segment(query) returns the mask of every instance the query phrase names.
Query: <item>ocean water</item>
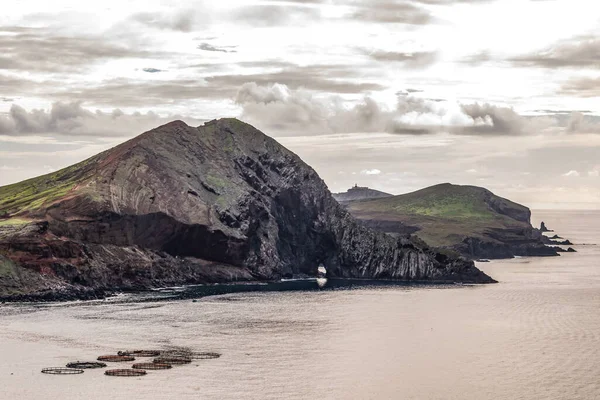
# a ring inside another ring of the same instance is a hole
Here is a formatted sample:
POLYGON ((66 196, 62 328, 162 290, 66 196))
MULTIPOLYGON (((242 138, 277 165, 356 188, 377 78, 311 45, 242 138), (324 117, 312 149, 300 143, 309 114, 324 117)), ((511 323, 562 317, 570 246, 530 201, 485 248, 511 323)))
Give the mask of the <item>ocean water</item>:
POLYGON ((544 220, 549 227, 576 244, 577 253, 550 258, 523 258, 482 263, 478 266, 501 282, 495 285, 397 286, 371 286, 325 290, 231 293, 196 299, 157 301, 147 295, 144 302, 106 301, 35 305, 1 305, 0 310, 0 399, 115 399, 495 399, 600 399, 600 245, 600 217, 600 212, 534 212, 534 223, 544 220), (141 378, 104 377, 102 370, 91 370, 76 376, 52 376, 39 373, 43 367, 62 366, 72 360, 94 360, 98 355, 134 348, 159 348, 183 345, 197 350, 223 353, 220 359, 202 360, 166 371, 153 371, 141 378))

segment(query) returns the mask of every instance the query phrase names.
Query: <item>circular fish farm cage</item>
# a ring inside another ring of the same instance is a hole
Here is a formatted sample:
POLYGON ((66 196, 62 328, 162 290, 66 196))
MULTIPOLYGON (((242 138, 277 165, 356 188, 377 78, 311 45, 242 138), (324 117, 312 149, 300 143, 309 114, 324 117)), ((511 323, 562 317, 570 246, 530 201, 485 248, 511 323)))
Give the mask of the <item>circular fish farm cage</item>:
POLYGON ((220 353, 212 352, 192 352, 188 357, 192 359, 215 359, 220 357, 221 355, 220 353))
POLYGON ((127 362, 134 361, 135 357, 131 356, 121 355, 104 355, 97 358, 98 361, 115 362, 127 362))
POLYGON ((87 362, 75 361, 77 362, 72 362, 67 364, 66 367, 69 368, 84 369, 88 369, 103 368, 107 366, 108 365, 102 362, 87 362))
POLYGON ((113 370, 109 370, 105 371, 105 375, 109 376, 126 377, 137 377, 146 375, 148 373, 144 370, 138 369, 115 369, 113 370))
POLYGON ((53 367, 49 368, 45 368, 40 371, 45 374, 60 375, 73 375, 85 373, 83 369, 70 368, 56 367, 53 367))
POLYGON ((134 369, 151 370, 162 370, 171 369, 173 365, 166 363, 135 363, 137 364, 133 364, 132 368, 134 369))
POLYGON ((221 355, 220 353, 212 352, 198 352, 192 351, 174 350, 169 351, 165 351, 162 353, 162 357, 169 357, 186 358, 194 360, 195 359, 215 359, 220 357, 221 355))
POLYGON ((161 355, 161 351, 157 350, 133 350, 129 351, 119 351, 117 354, 120 356, 126 356, 145 357, 156 357, 161 355))
POLYGON ((158 364, 163 364, 180 365, 187 364, 191 363, 192 359, 188 357, 174 356, 167 356, 163 357, 159 357, 153 360, 153 363, 158 364))

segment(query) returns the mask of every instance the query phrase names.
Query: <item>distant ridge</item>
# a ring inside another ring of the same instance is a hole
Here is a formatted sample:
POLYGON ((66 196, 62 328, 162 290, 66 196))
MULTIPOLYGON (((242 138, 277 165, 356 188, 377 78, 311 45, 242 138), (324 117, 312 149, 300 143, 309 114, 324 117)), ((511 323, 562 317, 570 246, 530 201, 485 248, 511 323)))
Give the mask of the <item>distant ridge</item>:
POLYGON ((356 185, 345 192, 337 193, 333 193, 333 196, 338 202, 343 203, 354 201, 392 197, 393 195, 388 193, 368 188, 369 187, 360 187, 356 185))
POLYGON ((455 185, 448 183, 443 183, 410 193, 377 199, 347 202, 347 209, 367 226, 388 233, 404 235, 414 234, 431 246, 456 250, 468 258, 509 258, 515 256, 541 256, 558 255, 559 248, 544 246, 551 243, 543 236, 541 231, 532 227, 530 222, 531 212, 527 207, 498 196, 483 187, 455 185))

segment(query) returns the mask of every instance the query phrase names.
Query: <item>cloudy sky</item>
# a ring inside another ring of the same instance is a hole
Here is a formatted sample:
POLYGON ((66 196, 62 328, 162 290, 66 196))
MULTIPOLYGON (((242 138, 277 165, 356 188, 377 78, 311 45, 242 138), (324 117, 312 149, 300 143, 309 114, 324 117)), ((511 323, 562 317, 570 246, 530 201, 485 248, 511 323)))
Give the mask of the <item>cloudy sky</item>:
POLYGON ((267 1, 103 0, 93 9, 78 0, 7 0, 0 17, 0 186, 52 171, 86 158, 176 117, 196 126, 217 117, 239 117, 279 140, 315 168, 334 192, 356 183, 398 194, 443 182, 483 186, 533 208, 600 208, 600 6, 588 0, 276 0, 267 1))

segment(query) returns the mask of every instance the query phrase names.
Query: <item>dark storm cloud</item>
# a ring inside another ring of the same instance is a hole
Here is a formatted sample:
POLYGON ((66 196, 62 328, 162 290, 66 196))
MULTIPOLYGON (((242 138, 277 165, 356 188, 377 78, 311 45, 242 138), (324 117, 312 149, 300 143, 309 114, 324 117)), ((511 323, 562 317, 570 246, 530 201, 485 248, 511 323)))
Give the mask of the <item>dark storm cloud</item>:
POLYGON ((0 69, 17 71, 38 72, 55 72, 80 71, 82 67, 98 62, 112 59, 146 57, 152 55, 145 51, 134 49, 111 43, 103 37, 81 36, 77 37, 56 35, 51 31, 40 29, 33 29, 24 28, 15 33, 0 27, 0 69))
POLYGON ((213 52, 234 53, 238 51, 232 49, 236 46, 222 46, 220 47, 214 46, 208 43, 202 43, 196 47, 198 48, 196 49, 213 52))
POLYGON ((561 41, 543 50, 536 52, 515 57, 509 59, 514 65, 548 68, 562 68, 566 67, 581 68, 587 67, 596 68, 600 68, 600 37, 592 35, 580 36, 561 41))
POLYGON ((438 52, 403 52, 371 51, 363 50, 363 52, 371 58, 378 61, 385 62, 398 62, 409 68, 422 68, 433 64, 437 59, 438 52))

